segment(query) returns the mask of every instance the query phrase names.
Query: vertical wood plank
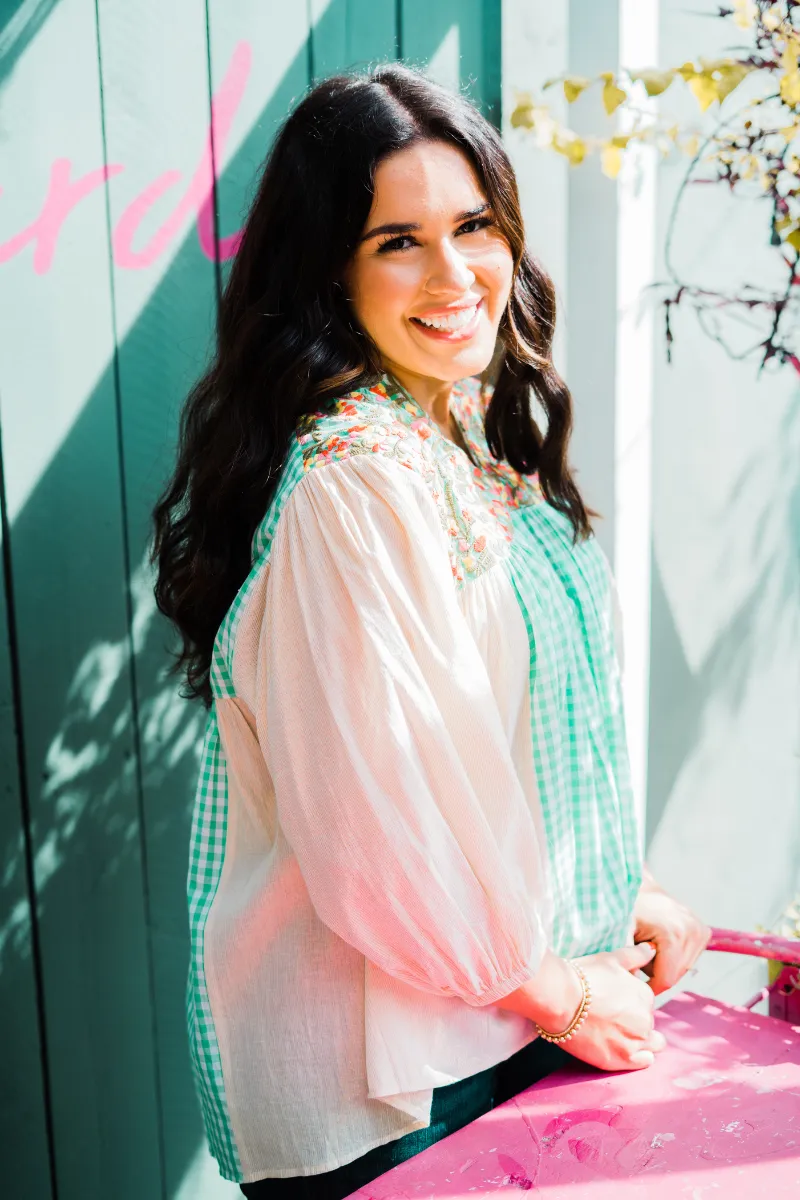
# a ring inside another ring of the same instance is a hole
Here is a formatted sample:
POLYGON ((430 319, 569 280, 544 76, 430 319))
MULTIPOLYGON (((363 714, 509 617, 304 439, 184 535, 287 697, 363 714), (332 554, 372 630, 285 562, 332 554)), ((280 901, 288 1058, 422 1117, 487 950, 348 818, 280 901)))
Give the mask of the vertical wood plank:
POLYGON ((402 0, 402 18, 401 39, 403 58, 411 64, 424 67, 435 80, 454 90, 463 89, 496 124, 500 119, 500 5, 498 0, 438 0, 434 5, 428 0, 402 0))
POLYGON ((230 239, 241 227, 254 194, 260 170, 280 123, 302 97, 309 85, 309 24, 305 3, 288 5, 281 0, 241 0, 234 6, 223 0, 208 0, 210 62, 212 90, 219 91, 227 78, 243 79, 242 96, 226 136, 215 136, 215 162, 217 173, 217 201, 223 265, 231 256, 230 239))
MULTIPOLYGON (((214 161, 216 173, 216 226, 222 283, 235 250, 236 236, 243 224, 258 181, 259 173, 278 127, 304 93, 309 83, 309 25, 305 4, 288 5, 279 0, 241 0, 234 6, 223 0, 207 0, 209 81, 212 94, 221 100, 214 125, 214 161)), ((186 1174, 177 1200, 239 1195, 237 1188, 222 1181, 204 1142, 198 1146, 190 1169, 186 1174)), ((186 1039, 183 1017, 180 1037, 186 1039)))
POLYGON ((5 1179, 14 1180, 17 1200, 52 1200, 43 1053, 39 1026, 39 1005, 41 1000, 36 978, 31 904, 18 748, 18 726, 13 697, 11 651, 7 606, 8 582, 4 557, 3 527, 6 523, 3 489, 2 448, 0 437, 0 623, 0 856, 3 883, 0 895, 0 1012, 5 1033, 3 1041, 3 1086, 0 1090, 0 1151, 5 1179))
POLYGON ((310 0, 312 67, 315 81, 342 71, 364 67, 373 62, 397 58, 397 0, 310 0))
POLYGON ((14 69, 4 80, 0 215, 0 396, 21 688, 21 713, 33 841, 58 1191, 63 1198, 160 1197, 161 1189, 156 1094, 130 684, 120 481, 113 363, 114 355, 107 231, 102 175, 103 151, 95 12, 93 0, 64 0, 49 8, 5 2, 1 12, 16 41, 14 69), (24 233, 41 211, 49 189, 49 221, 24 233))
POLYGON ((167 676, 172 633, 155 611, 152 596, 153 574, 147 562, 153 505, 173 465, 177 418, 186 396, 206 365, 215 323, 217 295, 213 212, 207 24, 205 0, 140 0, 133 6, 117 0, 98 0, 106 147, 109 161, 124 163, 125 171, 109 181, 120 410, 135 656, 135 691, 153 975, 153 1014, 157 1051, 165 1194, 174 1197, 191 1171, 204 1137, 191 1072, 185 1018, 185 995, 188 954, 186 883, 191 809, 197 774, 196 747, 204 717, 201 708, 179 699, 179 681, 167 676))

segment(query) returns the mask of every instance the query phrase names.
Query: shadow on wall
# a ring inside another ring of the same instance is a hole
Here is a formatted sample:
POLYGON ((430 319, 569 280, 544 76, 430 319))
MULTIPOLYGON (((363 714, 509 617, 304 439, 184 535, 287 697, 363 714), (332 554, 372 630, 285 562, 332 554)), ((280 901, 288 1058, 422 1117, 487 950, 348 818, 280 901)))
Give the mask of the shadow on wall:
MULTIPOLYGON (((775 454, 768 458, 758 451, 737 476, 723 505, 725 519, 715 551, 715 577, 724 589, 734 559, 745 560, 751 569, 748 586, 736 609, 718 631, 696 670, 689 665, 655 554, 652 566, 652 663, 650 703, 650 755, 647 826, 647 845, 653 841, 664 818, 680 773, 699 746, 709 708, 712 704, 734 720, 742 709, 755 664, 760 673, 770 668, 786 646, 796 645, 798 560, 797 548, 800 543, 800 398, 798 394, 788 406, 773 439, 775 454)), ((800 862, 800 826, 796 826, 797 844, 793 862, 800 862)))
MULTIPOLYGON (((203 1141, 185 1034, 184 1002, 188 949, 185 889, 189 827, 203 712, 180 700, 167 671, 170 634, 155 609, 146 552, 150 510, 171 462, 178 406, 204 361, 214 320, 213 274, 192 228, 105 372, 9 532, 30 811, 56 1167, 61 1200, 99 1200, 111 1190, 122 1200, 175 1196, 203 1141), (107 452, 120 425, 125 488, 121 503, 129 550, 131 621, 126 614, 125 556, 120 525, 120 462, 107 452)), ((18 900, 24 852, 16 833, 3 848, 0 926, 0 1011, 18 1015, 31 969, 29 912, 18 900)), ((232 180, 247 179, 263 157, 277 124, 308 81, 306 48, 293 61, 225 173, 232 180)), ((53 1, 0 6, 0 86, 46 19, 53 1)), ((452 25, 457 5, 428 6, 424 29, 416 29, 414 61, 430 60, 452 25)), ((348 0, 332 0, 313 32, 323 45, 340 26, 348 0)))
POLYGON ((59 0, 4 0, 0 13, 2 20, 0 24, 0 92, 5 81, 13 70, 15 65, 35 38, 59 0))

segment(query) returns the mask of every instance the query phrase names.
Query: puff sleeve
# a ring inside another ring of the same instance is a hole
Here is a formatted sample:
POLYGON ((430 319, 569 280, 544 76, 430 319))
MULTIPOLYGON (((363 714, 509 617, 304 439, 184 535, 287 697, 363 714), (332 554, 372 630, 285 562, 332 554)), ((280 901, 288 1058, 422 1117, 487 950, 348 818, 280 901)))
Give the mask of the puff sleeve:
POLYGON ((258 738, 274 782, 278 817, 321 921, 385 972, 418 988, 481 1007, 499 1000, 536 974, 546 944, 540 915, 543 883, 537 830, 515 769, 486 668, 460 606, 438 509, 423 477, 403 464, 382 455, 360 455, 311 470, 294 490, 281 517, 273 545, 259 644, 255 699, 258 738))

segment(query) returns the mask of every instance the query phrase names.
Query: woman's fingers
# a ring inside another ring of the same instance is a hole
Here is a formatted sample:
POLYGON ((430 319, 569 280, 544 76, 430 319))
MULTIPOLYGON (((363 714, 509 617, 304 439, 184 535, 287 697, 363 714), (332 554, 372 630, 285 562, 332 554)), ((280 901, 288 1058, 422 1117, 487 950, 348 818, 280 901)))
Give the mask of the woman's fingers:
POLYGON ((653 960, 656 953, 656 947, 650 942, 644 941, 632 946, 623 947, 610 952, 622 966, 626 970, 631 972, 642 969, 653 960))

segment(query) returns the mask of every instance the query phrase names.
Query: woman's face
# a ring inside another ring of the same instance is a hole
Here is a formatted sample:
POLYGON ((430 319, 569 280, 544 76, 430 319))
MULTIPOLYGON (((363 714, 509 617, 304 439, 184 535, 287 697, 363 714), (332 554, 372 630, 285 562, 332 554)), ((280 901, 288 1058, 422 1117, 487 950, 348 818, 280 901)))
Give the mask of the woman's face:
POLYGON ((485 195, 469 162, 457 148, 438 142, 423 142, 392 155, 381 162, 376 171, 374 200, 363 234, 347 273, 346 284, 358 321, 376 343, 386 368, 399 375, 451 382, 482 372, 493 358, 498 328, 512 286, 513 264, 511 250, 495 223, 485 195))

